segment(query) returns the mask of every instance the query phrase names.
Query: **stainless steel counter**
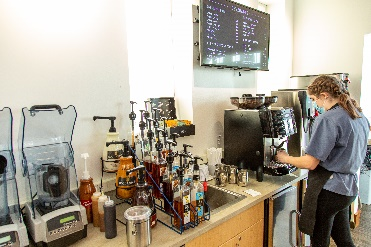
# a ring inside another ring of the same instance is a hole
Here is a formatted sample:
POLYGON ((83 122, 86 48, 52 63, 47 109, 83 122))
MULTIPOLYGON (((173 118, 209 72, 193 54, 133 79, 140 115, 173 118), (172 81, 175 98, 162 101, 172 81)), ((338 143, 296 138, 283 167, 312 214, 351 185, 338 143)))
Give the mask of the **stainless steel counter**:
MULTIPOLYGON (((274 176, 264 175, 264 179, 263 182, 257 182, 255 178, 255 174, 249 174, 249 181, 247 187, 240 187, 234 184, 229 184, 224 188, 238 193, 246 195, 246 198, 229 207, 211 214, 210 220, 203 222, 194 228, 186 230, 181 234, 179 234, 159 222, 152 230, 152 242, 150 246, 160 246, 179 247, 206 232, 257 204, 293 184, 307 177, 307 170, 302 170, 300 169, 292 174, 283 176, 274 176), (252 189, 261 193, 261 195, 254 197, 243 191, 248 189, 252 189)), ((99 227, 95 227, 91 224, 88 225, 88 234, 87 238, 80 240, 72 246, 127 246, 126 237, 126 227, 121 223, 117 222, 118 230, 118 234, 116 238, 112 239, 106 239, 104 232, 100 232, 99 227)), ((123 210, 117 209, 117 218, 124 221, 123 210)), ((213 180, 208 183, 214 184, 213 180)))

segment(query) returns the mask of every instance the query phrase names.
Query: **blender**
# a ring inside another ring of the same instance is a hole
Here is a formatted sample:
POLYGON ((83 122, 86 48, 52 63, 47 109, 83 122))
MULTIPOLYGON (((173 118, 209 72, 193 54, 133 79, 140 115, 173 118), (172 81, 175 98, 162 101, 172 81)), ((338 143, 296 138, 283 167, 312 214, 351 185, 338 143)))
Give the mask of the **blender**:
POLYGON ((13 121, 11 109, 5 106, 0 112, 0 246, 28 246, 29 244, 26 227, 24 223, 19 205, 19 201, 17 185, 15 176, 16 172, 16 167, 13 153, 12 136, 12 125, 13 121))
POLYGON ((20 126, 19 141, 23 171, 23 175, 28 177, 29 183, 31 200, 25 204, 25 220, 29 234, 34 242, 38 245, 41 244, 45 246, 67 246, 87 236, 87 220, 85 208, 81 205, 77 195, 70 188, 75 187, 77 192, 78 184, 74 162, 74 153, 71 142, 75 123, 77 115, 75 107, 71 105, 63 109, 58 105, 37 105, 30 108, 23 108, 20 126))

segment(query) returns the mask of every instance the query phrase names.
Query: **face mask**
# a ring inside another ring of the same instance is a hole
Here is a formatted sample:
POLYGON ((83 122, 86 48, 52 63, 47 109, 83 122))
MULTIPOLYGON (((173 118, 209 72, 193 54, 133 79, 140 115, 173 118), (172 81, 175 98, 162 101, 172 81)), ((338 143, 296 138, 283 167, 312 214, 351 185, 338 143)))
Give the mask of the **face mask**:
POLYGON ((315 106, 315 109, 320 113, 318 114, 323 114, 325 111, 326 110, 322 107, 320 107, 315 103, 314 102, 315 106))

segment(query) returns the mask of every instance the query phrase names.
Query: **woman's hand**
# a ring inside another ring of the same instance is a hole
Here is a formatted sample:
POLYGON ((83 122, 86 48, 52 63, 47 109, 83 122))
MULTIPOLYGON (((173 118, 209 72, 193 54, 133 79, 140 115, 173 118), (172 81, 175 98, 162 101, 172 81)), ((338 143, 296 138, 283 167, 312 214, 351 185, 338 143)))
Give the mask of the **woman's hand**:
POLYGON ((287 161, 287 157, 289 157, 288 153, 284 150, 278 150, 277 153, 276 157, 275 155, 275 160, 280 163, 284 163, 282 164, 288 163, 287 161))

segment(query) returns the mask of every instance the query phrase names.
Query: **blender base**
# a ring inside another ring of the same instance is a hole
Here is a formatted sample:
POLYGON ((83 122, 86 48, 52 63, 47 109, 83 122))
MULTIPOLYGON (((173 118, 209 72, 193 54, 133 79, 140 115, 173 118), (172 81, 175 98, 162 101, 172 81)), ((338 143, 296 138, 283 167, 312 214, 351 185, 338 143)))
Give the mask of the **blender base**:
POLYGON ((84 207, 70 200, 73 205, 57 209, 41 216, 38 211, 39 210, 34 209, 35 215, 33 218, 32 204, 28 203, 25 206, 25 221, 31 240, 38 246, 67 246, 72 244, 87 236, 87 223, 86 212, 84 207))
POLYGON ((21 246, 21 247, 29 245, 29 241, 25 224, 23 222, 19 222, 19 220, 15 214, 10 215, 12 223, 5 225, 0 226, 0 246, 21 246))

